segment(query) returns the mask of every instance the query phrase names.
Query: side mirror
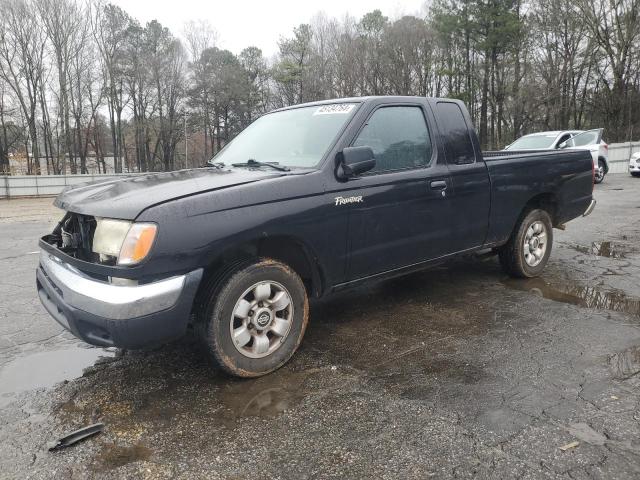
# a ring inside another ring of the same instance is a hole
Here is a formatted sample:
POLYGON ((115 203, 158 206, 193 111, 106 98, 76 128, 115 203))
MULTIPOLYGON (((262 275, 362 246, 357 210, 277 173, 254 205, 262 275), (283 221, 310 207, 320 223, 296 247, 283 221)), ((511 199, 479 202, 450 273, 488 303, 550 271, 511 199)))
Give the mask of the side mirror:
POLYGON ((561 149, 563 149, 567 147, 568 145, 567 141, 565 141, 558 144, 556 148, 561 149))
POLYGON ((337 156, 336 174, 339 179, 346 180, 357 176, 374 168, 376 163, 375 156, 372 149, 367 146, 359 146, 357 147, 348 147, 339 152, 337 156))

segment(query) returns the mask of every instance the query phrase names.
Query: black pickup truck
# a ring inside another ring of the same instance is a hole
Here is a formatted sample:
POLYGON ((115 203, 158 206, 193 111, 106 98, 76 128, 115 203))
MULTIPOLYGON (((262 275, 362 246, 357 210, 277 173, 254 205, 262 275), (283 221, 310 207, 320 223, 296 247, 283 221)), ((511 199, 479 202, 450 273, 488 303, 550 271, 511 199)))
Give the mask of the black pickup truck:
POLYGON ((506 272, 519 278, 539 275, 549 259, 554 228, 593 210, 593 166, 590 151, 495 152, 483 154, 464 104, 456 100, 409 97, 368 97, 321 101, 277 110, 259 118, 202 168, 137 176, 81 186, 62 192, 54 204, 67 212, 52 233, 40 239, 41 256, 37 276, 37 293, 48 312, 75 335, 93 345, 135 348, 158 344, 183 335, 190 324, 199 332, 216 362, 230 374, 248 377, 266 374, 285 364, 300 344, 308 321, 308 298, 425 268, 460 254, 493 248, 506 272))

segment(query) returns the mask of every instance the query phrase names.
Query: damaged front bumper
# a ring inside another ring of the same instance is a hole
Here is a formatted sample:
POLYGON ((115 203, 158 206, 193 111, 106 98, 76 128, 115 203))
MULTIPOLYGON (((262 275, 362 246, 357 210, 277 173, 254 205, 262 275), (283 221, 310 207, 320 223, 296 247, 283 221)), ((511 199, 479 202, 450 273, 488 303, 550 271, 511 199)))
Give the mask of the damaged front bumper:
POLYGON ((40 250, 40 264, 37 270, 37 288, 39 297, 45 308, 57 322, 81 339, 94 345, 127 348, 139 348, 159 344, 183 335, 187 327, 194 298, 202 276, 202 269, 141 285, 117 285, 93 278, 48 251, 40 250))

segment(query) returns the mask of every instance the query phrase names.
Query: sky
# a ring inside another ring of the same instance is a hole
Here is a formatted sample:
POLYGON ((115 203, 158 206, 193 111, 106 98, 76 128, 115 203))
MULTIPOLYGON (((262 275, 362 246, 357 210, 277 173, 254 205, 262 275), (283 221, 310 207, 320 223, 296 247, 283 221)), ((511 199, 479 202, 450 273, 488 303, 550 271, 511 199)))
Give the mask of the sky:
POLYGON ((277 41, 283 36, 290 36, 294 27, 302 23, 309 22, 314 15, 321 11, 332 17, 342 18, 346 13, 358 19, 364 14, 377 8, 385 15, 393 19, 406 14, 420 14, 425 0, 325 0, 318 2, 299 0, 208 0, 107 0, 120 7, 143 24, 154 19, 170 29, 175 36, 182 36, 185 22, 192 20, 208 20, 218 34, 217 46, 231 51, 237 55, 245 47, 253 45, 262 49, 265 56, 270 57, 278 51, 277 41))

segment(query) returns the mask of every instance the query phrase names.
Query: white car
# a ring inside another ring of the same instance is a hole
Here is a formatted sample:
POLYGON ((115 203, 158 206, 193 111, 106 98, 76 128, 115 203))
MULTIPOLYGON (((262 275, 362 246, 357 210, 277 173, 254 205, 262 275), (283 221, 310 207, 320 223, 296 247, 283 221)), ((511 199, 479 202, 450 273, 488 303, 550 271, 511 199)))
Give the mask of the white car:
POLYGON ((629 162, 629 171, 632 176, 636 177, 640 177, 640 152, 636 152, 631 155, 629 162))
POLYGON ((552 131, 529 134, 521 137, 505 148, 505 150, 540 150, 563 149, 587 149, 591 152, 594 164, 594 179, 595 183, 601 183, 609 170, 608 157, 608 144, 602 140, 602 135, 603 129, 596 129, 585 131, 581 130, 561 131, 552 131))

